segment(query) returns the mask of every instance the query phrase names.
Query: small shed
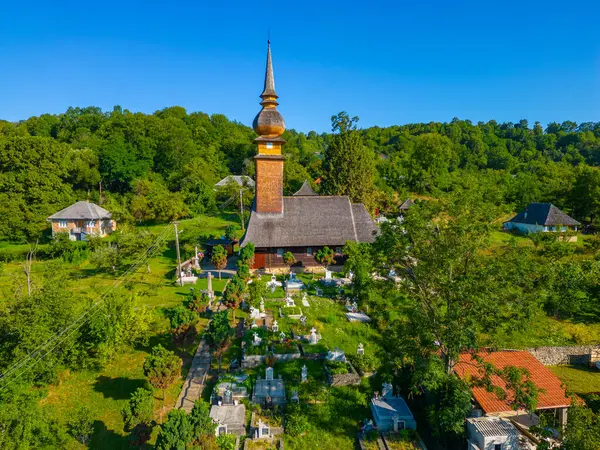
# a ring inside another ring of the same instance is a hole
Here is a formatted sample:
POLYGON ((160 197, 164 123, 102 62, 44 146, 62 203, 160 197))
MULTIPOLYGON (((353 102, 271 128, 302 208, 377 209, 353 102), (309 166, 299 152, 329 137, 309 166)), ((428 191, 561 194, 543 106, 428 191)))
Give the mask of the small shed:
POLYGON ((255 181, 248 176, 229 175, 221 180, 215 184, 215 188, 221 188, 226 186, 232 183, 234 183, 241 187, 246 186, 250 188, 255 188, 255 181))
POLYGON ((406 212, 406 211, 412 207, 415 203, 411 198, 407 198, 399 207, 399 212, 402 213, 406 212))
POLYGON ((230 256, 234 253, 234 245, 239 241, 235 240, 232 240, 224 238, 219 239, 212 239, 205 242, 206 250, 206 254, 210 257, 212 253, 213 248, 219 245, 223 246, 227 252, 227 255, 230 256))

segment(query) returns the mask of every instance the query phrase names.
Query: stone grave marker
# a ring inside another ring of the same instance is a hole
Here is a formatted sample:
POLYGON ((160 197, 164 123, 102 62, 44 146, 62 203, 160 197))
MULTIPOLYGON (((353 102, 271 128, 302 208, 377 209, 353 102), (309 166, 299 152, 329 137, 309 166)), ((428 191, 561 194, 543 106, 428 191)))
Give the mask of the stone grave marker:
POLYGON ((273 372, 273 368, 271 367, 267 367, 265 373, 266 375, 265 380, 271 380, 271 382, 274 378, 272 377, 274 376, 273 372))

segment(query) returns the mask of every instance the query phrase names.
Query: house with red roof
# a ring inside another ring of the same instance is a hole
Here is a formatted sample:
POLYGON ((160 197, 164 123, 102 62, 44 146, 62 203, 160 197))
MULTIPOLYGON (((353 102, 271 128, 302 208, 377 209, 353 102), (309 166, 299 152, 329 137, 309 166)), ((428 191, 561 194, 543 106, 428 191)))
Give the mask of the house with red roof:
MULTIPOLYGON (((567 410, 570 405, 570 400, 567 396, 561 381, 546 367, 527 351, 497 351, 488 353, 482 352, 477 354, 484 362, 492 364, 496 368, 501 369, 511 366, 526 369, 532 382, 538 387, 539 391, 537 406, 537 410, 557 410, 559 422, 562 426, 566 425, 567 417, 567 410)), ((497 416, 511 418, 523 424, 524 411, 515 411, 511 405, 511 401, 514 397, 514 393, 507 389, 504 380, 493 374, 491 380, 493 385, 502 388, 507 394, 506 399, 501 399, 494 393, 483 387, 475 386, 471 388, 475 407, 474 415, 497 416)), ((469 353, 462 353, 454 369, 455 373, 468 383, 484 377, 484 370, 475 358, 469 353)), ((526 425, 536 424, 529 421, 526 425)))

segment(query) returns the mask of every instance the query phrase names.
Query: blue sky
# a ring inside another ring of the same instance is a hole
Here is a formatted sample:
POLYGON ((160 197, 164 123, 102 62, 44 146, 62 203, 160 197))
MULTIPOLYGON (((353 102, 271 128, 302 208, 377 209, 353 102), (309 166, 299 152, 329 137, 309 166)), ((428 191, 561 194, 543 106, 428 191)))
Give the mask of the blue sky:
POLYGON ((0 119, 20 120, 36 114, 64 112, 68 106, 98 106, 109 110, 116 104, 133 111, 151 112, 175 104, 190 110, 222 114, 249 125, 257 111, 264 73, 267 30, 271 30, 276 86, 280 99, 280 109, 290 129, 329 131, 331 114, 344 110, 361 118, 361 127, 450 120, 454 117, 473 120, 528 121, 600 121, 600 5, 598 1, 559 2, 555 0, 422 2, 274 2, 215 2, 147 1, 55 2, 36 1, 3 3, 0 18, 0 119))

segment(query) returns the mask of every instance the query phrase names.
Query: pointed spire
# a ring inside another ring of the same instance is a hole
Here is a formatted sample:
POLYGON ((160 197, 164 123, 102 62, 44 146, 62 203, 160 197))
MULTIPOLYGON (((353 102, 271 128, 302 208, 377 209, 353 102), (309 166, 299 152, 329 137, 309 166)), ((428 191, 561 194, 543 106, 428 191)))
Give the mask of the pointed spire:
POLYGON ((273 70, 271 53, 270 44, 270 40, 268 40, 268 48, 266 68, 265 78, 264 85, 264 89, 260 97, 264 99, 267 97, 272 97, 276 98, 278 97, 275 90, 274 77, 273 70))

